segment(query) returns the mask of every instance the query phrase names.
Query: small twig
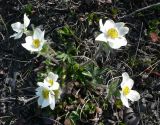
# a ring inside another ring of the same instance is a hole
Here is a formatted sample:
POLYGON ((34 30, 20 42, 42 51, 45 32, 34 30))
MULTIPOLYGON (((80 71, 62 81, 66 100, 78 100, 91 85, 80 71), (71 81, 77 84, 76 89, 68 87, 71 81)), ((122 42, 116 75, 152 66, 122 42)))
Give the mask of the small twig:
POLYGON ((38 96, 35 96, 26 100, 24 100, 24 102, 25 104, 33 100, 38 98, 38 96))
POLYGON ((64 125, 62 124, 58 121, 51 118, 44 117, 40 117, 38 118, 46 119, 50 120, 54 122, 55 125, 56 123, 60 125, 64 125))
POLYGON ((0 15, 0 22, 2 22, 6 31, 8 32, 7 27, 2 17, 2 15, 0 15))
POLYGON ((160 60, 159 60, 153 64, 140 73, 139 76, 141 76, 145 71, 150 69, 151 68, 155 65, 159 65, 157 64, 160 63, 160 60))
POLYGON ((138 43, 136 50, 135 56, 134 59, 134 63, 137 55, 137 54, 139 46, 141 39, 143 26, 143 21, 142 23, 140 33, 138 43))
POLYGON ((21 1, 19 0, 18 1, 21 5, 23 8, 23 5, 21 1))
POLYGON ((7 118, 13 117, 11 116, 3 116, 1 117, 0 118, 0 119, 7 118))
POLYGON ((89 98, 82 107, 80 113, 80 121, 84 122, 85 123, 89 122, 87 121, 82 120, 82 115, 83 109, 84 109, 86 104, 91 100, 89 98))
POLYGON ((138 12, 151 8, 156 6, 160 5, 160 2, 158 2, 158 3, 150 5, 140 9, 136 10, 133 12, 127 15, 125 15, 121 17, 119 17, 120 19, 131 16, 137 13, 138 12))
POLYGON ((16 98, 9 97, 7 98, 2 98, 1 97, 0 102, 6 102, 12 100, 16 100, 16 98))

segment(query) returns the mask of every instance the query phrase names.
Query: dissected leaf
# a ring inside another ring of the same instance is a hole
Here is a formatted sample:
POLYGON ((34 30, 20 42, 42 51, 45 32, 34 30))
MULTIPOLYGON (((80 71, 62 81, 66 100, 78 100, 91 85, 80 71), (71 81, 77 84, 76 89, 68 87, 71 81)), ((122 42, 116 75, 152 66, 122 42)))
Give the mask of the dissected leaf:
POLYGON ((118 88, 119 80, 115 80, 109 84, 108 89, 109 91, 108 95, 109 99, 112 95, 116 96, 119 96, 119 89, 118 88))

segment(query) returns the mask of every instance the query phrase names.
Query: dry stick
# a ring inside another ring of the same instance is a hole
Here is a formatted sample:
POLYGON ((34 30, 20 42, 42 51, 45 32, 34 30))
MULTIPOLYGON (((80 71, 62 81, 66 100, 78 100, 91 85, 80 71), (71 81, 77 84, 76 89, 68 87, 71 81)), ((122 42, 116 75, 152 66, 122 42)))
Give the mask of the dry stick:
POLYGON ((25 104, 33 100, 38 98, 38 96, 33 96, 33 97, 26 100, 24 100, 24 102, 25 104))
POLYGON ((155 65, 159 65, 157 64, 160 63, 160 60, 158 60, 158 61, 151 65, 139 74, 140 77, 146 70, 147 70, 151 68, 155 65))
POLYGON ((135 56, 134 59, 134 63, 137 55, 137 54, 139 46, 141 39, 142 32, 143 26, 143 21, 142 23, 140 33, 138 43, 136 50, 135 56))
POLYGON ((151 8, 156 6, 160 5, 160 2, 158 2, 158 3, 147 6, 143 8, 137 10, 127 15, 125 15, 121 17, 119 17, 120 19, 131 16, 137 13, 138 12, 151 8))
POLYGON ((5 23, 1 14, 0 15, 0 22, 2 22, 6 31, 7 32, 8 32, 7 27, 5 23))
POLYGON ((46 119, 50 120, 54 122, 53 125, 55 123, 56 125, 56 123, 60 125, 64 125, 62 124, 58 121, 51 118, 45 117, 40 117, 38 118, 46 119))
POLYGON ((0 119, 7 118, 13 117, 11 116, 3 116, 1 117, 0 118, 0 119))

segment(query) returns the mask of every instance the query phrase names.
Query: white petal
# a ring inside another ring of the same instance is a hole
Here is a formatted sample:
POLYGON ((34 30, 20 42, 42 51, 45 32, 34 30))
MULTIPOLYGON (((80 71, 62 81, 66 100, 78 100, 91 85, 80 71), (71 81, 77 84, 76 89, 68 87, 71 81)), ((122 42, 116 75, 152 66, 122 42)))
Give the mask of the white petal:
POLYGON ((41 106, 43 102, 43 98, 41 97, 39 97, 38 100, 38 105, 41 106))
POLYGON ((107 36, 103 33, 101 33, 101 34, 97 36, 95 40, 98 41, 102 41, 107 42, 107 36))
POLYGON ((127 72, 125 72, 123 73, 122 74, 123 80, 122 78, 121 88, 126 87, 124 86, 128 86, 130 90, 133 86, 134 82, 129 76, 127 72))
POLYGON ((129 32, 129 28, 127 27, 122 27, 118 29, 119 35, 121 37, 123 37, 125 35, 129 32))
POLYGON ((129 79, 126 84, 129 88, 130 89, 132 89, 134 82, 132 79, 129 79))
POLYGON ((10 38, 14 37, 18 34, 16 33, 14 33, 14 34, 10 36, 10 38))
POLYGON ((51 103, 53 104, 50 104, 50 108, 53 110, 55 107, 55 103, 51 103))
POLYGON ((42 87, 39 87, 35 89, 37 92, 42 90, 42 87))
POLYGON ((30 23, 30 19, 28 18, 26 14, 24 14, 24 27, 27 28, 28 27, 30 23))
POLYGON ((121 22, 117 22, 119 23, 115 23, 116 28, 118 29, 122 27, 124 27, 125 23, 121 22))
POLYGON ((104 33, 108 31, 108 29, 113 28, 115 28, 115 24, 113 20, 107 20, 104 25, 105 28, 105 32, 104 33))
POLYGON ((127 79, 131 79, 130 78, 127 72, 123 72, 125 73, 122 73, 122 82, 125 82, 129 80, 127 79))
POLYGON ((42 82, 41 82, 36 83, 41 87, 42 87, 43 90, 44 88, 50 90, 48 83, 42 82))
POLYGON ((55 81, 57 81, 58 77, 58 75, 53 73, 54 72, 49 72, 48 77, 54 80, 55 81))
POLYGON ((40 48, 35 48, 32 46, 33 47, 32 51, 37 52, 41 51, 43 46, 42 42, 39 47, 40 48))
POLYGON ((55 100, 55 96, 54 95, 50 95, 49 97, 50 101, 50 108, 53 110, 55 107, 55 102, 56 104, 55 100))
POLYGON ((120 97, 123 104, 125 106, 128 108, 129 108, 129 104, 128 99, 124 96, 122 92, 120 90, 121 96, 120 97))
POLYGON ((47 40, 44 40, 45 31, 42 31, 42 34, 40 38, 42 42, 43 40, 45 42, 47 40))
POLYGON ((40 91, 37 91, 36 94, 37 96, 41 96, 41 95, 40 91))
POLYGON ((48 82, 50 80, 47 78, 44 79, 44 84, 49 87, 50 87, 51 84, 48 82))
POLYGON ((11 25, 12 29, 16 32, 23 32, 24 25, 19 22, 17 22, 12 24, 11 25))
POLYGON ((37 52, 41 50, 43 46, 44 42, 41 42, 39 48, 34 48, 32 44, 33 40, 33 37, 31 36, 27 36, 25 39, 26 43, 22 44, 23 47, 32 52, 37 52))
POLYGON ((49 93, 49 104, 51 104, 55 103, 55 96, 53 94, 49 93))
POLYGON ((21 45, 26 49, 30 51, 32 50, 32 48, 30 44, 26 43, 22 43, 21 45))
POLYGON ((41 28, 35 28, 34 31, 33 35, 33 39, 41 39, 44 34, 40 29, 41 28))
POLYGON ((49 104, 49 100, 47 99, 48 100, 44 99, 42 104, 42 108, 47 107, 49 104))
POLYGON ((106 32, 105 29, 105 28, 102 22, 102 19, 100 19, 99 22, 100 27, 100 31, 104 33, 106 32))
POLYGON ((108 39, 109 44, 111 48, 116 49, 118 49, 122 46, 126 46, 127 44, 127 40, 123 37, 119 37, 121 38, 112 39, 108 39))
POLYGON ((130 92, 126 97, 132 101, 135 102, 133 101, 138 101, 140 99, 140 95, 137 91, 133 90, 130 90, 130 92))
POLYGON ((33 39, 33 37, 31 36, 27 36, 25 39, 26 43, 30 44, 31 45, 32 45, 33 39))
POLYGON ((55 95, 54 91, 50 91, 50 94, 54 96, 55 96, 55 95))
POLYGON ((16 33, 10 36, 11 37, 9 38, 14 37, 14 39, 18 39, 22 37, 23 33, 24 32, 18 32, 20 33, 16 33))
POLYGON ((43 82, 38 82, 37 85, 41 87, 43 87, 44 82, 43 84, 43 82))
POLYGON ((55 90, 59 89, 59 83, 58 82, 54 82, 54 83, 50 88, 51 90, 55 90))

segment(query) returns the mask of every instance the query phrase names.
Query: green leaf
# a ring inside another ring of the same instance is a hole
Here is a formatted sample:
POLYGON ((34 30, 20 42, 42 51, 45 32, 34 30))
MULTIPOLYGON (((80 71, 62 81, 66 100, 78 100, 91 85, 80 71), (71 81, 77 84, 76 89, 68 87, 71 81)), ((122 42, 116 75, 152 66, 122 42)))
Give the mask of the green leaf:
POLYGON ((82 74, 89 77, 93 77, 92 76, 91 72, 87 71, 83 71, 82 74))
POLYGON ((30 3, 24 6, 24 12, 28 14, 31 14, 33 9, 33 5, 30 3))
POLYGON ((69 117, 72 121, 74 125, 76 122, 76 121, 80 119, 80 117, 77 111, 72 111, 69 117))
POLYGON ((71 28, 67 25, 62 28, 58 30, 58 33, 62 35, 72 36, 74 33, 71 28))
POLYGON ((109 90, 108 97, 110 98, 112 95, 117 96, 119 95, 119 89, 118 88, 119 80, 117 79, 113 81, 109 84, 108 88, 109 90))

